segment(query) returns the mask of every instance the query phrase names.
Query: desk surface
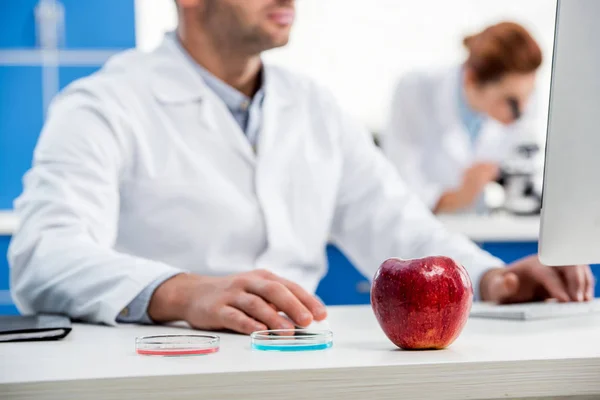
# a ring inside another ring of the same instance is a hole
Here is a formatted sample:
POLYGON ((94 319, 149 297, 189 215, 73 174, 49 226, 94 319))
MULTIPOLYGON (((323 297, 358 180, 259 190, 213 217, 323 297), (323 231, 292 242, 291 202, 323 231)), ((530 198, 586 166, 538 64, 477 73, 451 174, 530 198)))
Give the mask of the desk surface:
POLYGON ((10 235, 16 230, 18 222, 16 217, 13 212, 0 210, 0 235, 10 235))
POLYGON ((168 333, 186 333, 188 329, 175 327, 121 326, 117 328, 76 324, 71 334, 61 342, 45 342, 0 344, 0 398, 59 398, 63 399, 130 398, 159 399, 167 398, 269 399, 343 398, 347 400, 368 398, 407 399, 512 398, 534 396, 545 398, 574 395, 600 396, 600 317, 575 317, 567 320, 527 322, 471 319, 462 335, 447 350, 412 352, 397 350, 380 331, 369 306, 331 308, 328 321, 334 333, 334 346, 330 350, 301 353, 268 353, 251 350, 247 336, 221 334, 221 352, 212 355, 182 358, 138 356, 134 351, 135 336, 168 333))
MULTIPOLYGON (((500 214, 489 216, 467 215, 443 215, 438 218, 450 229, 464 234, 473 240, 482 242, 533 241, 537 241, 539 232, 539 216, 525 217, 518 217, 508 214, 500 214)), ((0 235, 11 235, 17 227, 18 221, 16 217, 12 212, 0 210, 0 235)))
POLYGON ((464 234, 472 240, 479 242, 537 242, 539 237, 540 216, 516 216, 509 214, 495 214, 490 216, 478 215, 442 215, 438 218, 450 229, 464 234))

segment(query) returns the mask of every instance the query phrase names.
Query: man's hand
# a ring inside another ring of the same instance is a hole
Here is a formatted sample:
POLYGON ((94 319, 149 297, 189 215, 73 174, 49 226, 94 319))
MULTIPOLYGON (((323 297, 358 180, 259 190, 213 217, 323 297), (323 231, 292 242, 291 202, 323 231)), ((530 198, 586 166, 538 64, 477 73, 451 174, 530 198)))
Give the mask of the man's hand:
POLYGON ((490 270, 482 278, 480 284, 481 300, 502 303, 512 303, 536 301, 541 301, 552 298, 561 302, 576 301, 588 301, 594 299, 594 290, 595 280, 589 266, 585 265, 550 267, 541 264, 537 256, 530 256, 516 262, 504 268, 490 270))
POLYGON ((265 270, 257 270, 250 272, 224 277, 209 277, 190 274, 180 274, 166 281, 155 291, 148 308, 148 314, 155 322, 166 322, 180 320, 186 320, 193 328, 207 330, 218 330, 225 329, 247 334, 263 329, 291 329, 295 326, 288 320, 277 313, 282 310, 297 326, 307 326, 314 320, 323 320, 326 316, 326 309, 316 298, 294 283, 265 270))

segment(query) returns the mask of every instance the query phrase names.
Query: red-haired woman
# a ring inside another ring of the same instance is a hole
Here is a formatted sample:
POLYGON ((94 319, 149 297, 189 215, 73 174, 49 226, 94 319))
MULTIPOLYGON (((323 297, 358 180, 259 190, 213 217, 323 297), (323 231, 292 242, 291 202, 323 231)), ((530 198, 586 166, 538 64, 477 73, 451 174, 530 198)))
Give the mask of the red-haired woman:
POLYGON ((436 213, 456 212, 472 209, 477 202, 486 184, 497 179, 499 165, 507 156, 518 138, 533 120, 529 105, 535 85, 536 73, 542 62, 542 53, 538 45, 526 29, 516 23, 502 22, 465 39, 464 44, 468 52, 467 60, 458 67, 440 71, 412 73, 403 78, 396 88, 389 121, 381 139, 381 146, 388 157, 396 166, 403 177, 428 206, 436 213))

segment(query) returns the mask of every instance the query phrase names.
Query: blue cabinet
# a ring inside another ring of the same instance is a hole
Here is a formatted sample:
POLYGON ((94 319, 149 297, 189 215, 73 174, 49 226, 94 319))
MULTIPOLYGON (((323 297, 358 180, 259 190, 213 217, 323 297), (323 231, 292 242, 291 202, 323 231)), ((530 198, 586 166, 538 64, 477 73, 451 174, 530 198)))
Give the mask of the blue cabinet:
POLYGON ((534 241, 535 242, 490 242, 480 243, 481 248, 501 259, 505 262, 510 263, 522 258, 538 252, 538 243, 534 241))
POLYGON ((341 305, 370 304, 370 283, 353 265, 337 247, 331 245, 327 247, 327 256, 329 268, 327 274, 320 283, 316 293, 326 305, 341 305))
POLYGON ((13 305, 9 290, 9 272, 8 263, 6 255, 10 241, 10 237, 0 235, 0 315, 14 315, 18 314, 17 308, 13 305))
MULTIPOLYGON (((328 305, 366 304, 370 304, 369 283, 357 270, 341 251, 334 246, 327 246, 327 253, 329 268, 328 272, 319 285, 317 295, 328 305)), ((491 242, 480 244, 482 248, 506 262, 510 263, 526 256, 537 253, 537 242, 491 242)), ((596 296, 600 298, 600 265, 593 265, 592 269, 596 278, 596 296)))

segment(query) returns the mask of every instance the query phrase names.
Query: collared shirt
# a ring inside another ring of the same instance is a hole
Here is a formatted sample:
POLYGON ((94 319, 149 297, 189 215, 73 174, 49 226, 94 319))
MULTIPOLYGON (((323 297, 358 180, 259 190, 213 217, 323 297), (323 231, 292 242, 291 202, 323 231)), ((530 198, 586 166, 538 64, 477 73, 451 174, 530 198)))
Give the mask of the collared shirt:
POLYGON ((257 146, 262 114, 262 105, 264 97, 264 91, 262 85, 253 98, 250 98, 216 77, 203 67, 196 63, 194 63, 199 73, 208 87, 223 101, 238 124, 248 139, 253 148, 257 146))
POLYGON ((479 136, 482 126, 486 119, 485 115, 474 110, 472 108, 468 103, 462 82, 464 81, 464 70, 461 68, 459 77, 458 94, 457 96, 460 119, 469 135, 472 144, 474 144, 479 136))
POLYGON ((222 100, 241 129, 247 137, 253 148, 256 148, 262 120, 262 106, 264 98, 264 74, 261 75, 261 86, 252 99, 218 78, 202 66, 193 60, 181 45, 178 39, 177 41, 180 49, 188 60, 198 72, 208 87, 222 100))
MULTIPOLYGON (((261 86, 252 99, 218 78, 192 59, 180 44, 179 49, 182 51, 186 58, 194 67, 198 72, 207 86, 211 90, 222 100, 256 152, 258 142, 258 138, 262 120, 262 106, 264 98, 264 73, 261 79, 261 86)), ((147 310, 149 303, 154 292, 161 284, 175 275, 175 273, 170 273, 160 277, 154 281, 148 286, 121 312, 117 319, 120 322, 132 322, 151 323, 147 310)), ((176 43, 181 44, 177 39, 176 43)))

